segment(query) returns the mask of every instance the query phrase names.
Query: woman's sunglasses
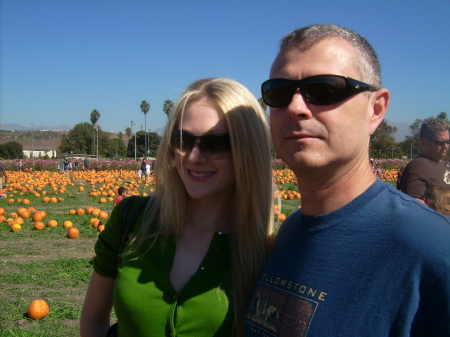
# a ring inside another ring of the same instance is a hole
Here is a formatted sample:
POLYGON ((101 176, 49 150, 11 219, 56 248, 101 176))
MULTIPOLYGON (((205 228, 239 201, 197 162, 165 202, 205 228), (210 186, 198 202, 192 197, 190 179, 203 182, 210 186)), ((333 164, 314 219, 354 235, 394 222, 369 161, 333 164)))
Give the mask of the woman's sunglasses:
POLYGON ((299 88, 304 99, 309 103, 320 106, 324 106, 334 104, 344 100, 356 94, 367 91, 376 91, 377 89, 370 85, 365 83, 348 77, 336 75, 317 75, 297 80, 282 79, 280 78, 270 79, 264 82, 261 87, 262 97, 266 105, 272 107, 284 107, 289 105, 295 93, 299 88))
POLYGON ((187 153, 191 152, 196 143, 197 144, 203 156, 213 159, 229 157, 231 152, 231 146, 229 134, 211 134, 200 136, 196 136, 189 133, 189 132, 178 129, 173 129, 171 140, 172 147, 175 151, 177 153, 184 156, 187 153))

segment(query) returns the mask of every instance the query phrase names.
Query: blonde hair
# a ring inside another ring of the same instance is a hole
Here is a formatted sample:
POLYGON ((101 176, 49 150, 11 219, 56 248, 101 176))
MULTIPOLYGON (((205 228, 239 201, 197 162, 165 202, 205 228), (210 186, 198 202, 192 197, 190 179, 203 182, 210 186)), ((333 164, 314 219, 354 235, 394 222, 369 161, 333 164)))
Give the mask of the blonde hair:
POLYGON ((189 220, 189 197, 174 164, 174 154, 171 142, 171 135, 174 129, 179 127, 185 110, 189 105, 201 99, 206 99, 216 107, 219 113, 225 117, 229 130, 235 176, 235 196, 231 201, 230 209, 231 253, 231 262, 232 294, 234 306, 234 336, 240 336, 247 302, 260 271, 273 245, 273 221, 271 152, 270 135, 267 123, 267 117, 256 98, 241 84, 231 79, 218 78, 199 80, 190 85, 182 94, 171 113, 157 153, 155 174, 156 186, 154 199, 144 211, 144 218, 142 226, 131 242, 136 250, 142 247, 147 240, 158 235, 165 239, 172 234, 179 238, 183 225, 189 220), (151 224, 156 221, 159 225, 158 233, 152 235, 150 229, 151 224))
POLYGON ((430 185, 427 189, 424 194, 424 200, 429 207, 444 215, 450 216, 450 187, 445 187, 430 185))

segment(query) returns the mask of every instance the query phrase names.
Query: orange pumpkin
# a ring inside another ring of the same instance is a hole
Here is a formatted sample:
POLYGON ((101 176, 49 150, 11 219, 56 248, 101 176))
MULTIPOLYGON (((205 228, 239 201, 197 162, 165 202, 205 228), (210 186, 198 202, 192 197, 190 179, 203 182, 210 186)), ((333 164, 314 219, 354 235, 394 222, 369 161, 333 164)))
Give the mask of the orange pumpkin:
POLYGON ((94 228, 98 228, 99 225, 102 225, 102 222, 98 219, 96 219, 91 222, 91 223, 94 228))
POLYGON ((109 215, 108 214, 107 212, 103 211, 102 211, 98 214, 99 218, 103 219, 107 219, 109 215))
POLYGON ((95 208, 91 211, 91 215, 95 217, 99 216, 99 214, 101 211, 100 209, 96 208, 95 208))
POLYGON ((103 225, 99 225, 97 228, 98 231, 101 232, 104 230, 105 226, 106 225, 101 224, 103 225))
POLYGON ((79 230, 77 228, 73 227, 70 227, 68 231, 68 235, 66 235, 70 238, 77 238, 79 235, 79 230))
POLYGON ((34 224, 34 227, 32 227, 36 230, 43 230, 45 228, 45 224, 44 223, 40 221, 36 221, 34 224))
POLYGON ((84 215, 85 214, 85 210, 82 208, 78 208, 76 211, 78 215, 84 215))
POLYGON ((21 231, 22 227, 20 224, 16 223, 14 223, 13 225, 12 223, 11 230, 11 231, 16 232, 21 231))
POLYGON ((58 224, 56 220, 49 220, 47 223, 47 225, 51 227, 55 227, 59 225, 58 224))
POLYGON ((41 319, 45 317, 49 314, 49 307, 47 303, 43 300, 39 299, 37 300, 33 300, 30 304, 28 308, 27 315, 32 319, 41 319))
POLYGON ((73 223, 71 221, 67 220, 63 222, 63 226, 68 229, 72 227, 73 227, 73 223))

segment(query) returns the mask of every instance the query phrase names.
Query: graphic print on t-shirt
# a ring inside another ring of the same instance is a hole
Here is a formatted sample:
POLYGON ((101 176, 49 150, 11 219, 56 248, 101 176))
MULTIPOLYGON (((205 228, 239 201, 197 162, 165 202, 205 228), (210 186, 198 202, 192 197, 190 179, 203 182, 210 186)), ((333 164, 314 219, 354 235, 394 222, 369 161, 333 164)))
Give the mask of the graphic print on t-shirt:
POLYGON ((247 312, 246 320, 250 325, 251 330, 258 335, 265 336, 276 336, 303 337, 307 335, 308 328, 318 305, 318 302, 298 295, 294 293, 290 293, 260 284, 254 293, 249 303, 249 309, 247 312))

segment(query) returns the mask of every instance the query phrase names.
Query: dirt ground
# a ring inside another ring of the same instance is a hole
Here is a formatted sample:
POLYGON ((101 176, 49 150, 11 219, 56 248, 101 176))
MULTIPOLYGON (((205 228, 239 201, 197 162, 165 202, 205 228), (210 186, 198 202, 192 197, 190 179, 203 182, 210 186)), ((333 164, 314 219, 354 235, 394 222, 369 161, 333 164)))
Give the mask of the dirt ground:
POLYGON ((69 256, 75 258, 89 258, 93 256, 94 252, 94 246, 97 239, 95 238, 83 238, 83 240, 74 240, 50 238, 39 238, 39 240, 31 238, 25 238, 19 241, 13 240, 5 241, 1 243, 1 257, 3 261, 18 262, 30 262, 35 261, 50 260, 69 256), (14 250, 14 255, 8 253, 8 252, 14 250))

